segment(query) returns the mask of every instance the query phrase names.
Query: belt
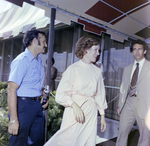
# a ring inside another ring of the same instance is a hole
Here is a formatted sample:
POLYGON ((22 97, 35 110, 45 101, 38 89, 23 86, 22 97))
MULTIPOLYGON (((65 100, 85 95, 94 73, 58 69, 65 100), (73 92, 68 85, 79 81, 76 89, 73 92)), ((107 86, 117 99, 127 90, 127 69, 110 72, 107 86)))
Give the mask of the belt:
POLYGON ((17 96, 17 98, 19 98, 23 100, 31 100, 40 101, 41 100, 40 96, 34 97, 25 97, 17 96))
POLYGON ((138 95, 134 94, 130 97, 138 97, 136 96, 138 95))

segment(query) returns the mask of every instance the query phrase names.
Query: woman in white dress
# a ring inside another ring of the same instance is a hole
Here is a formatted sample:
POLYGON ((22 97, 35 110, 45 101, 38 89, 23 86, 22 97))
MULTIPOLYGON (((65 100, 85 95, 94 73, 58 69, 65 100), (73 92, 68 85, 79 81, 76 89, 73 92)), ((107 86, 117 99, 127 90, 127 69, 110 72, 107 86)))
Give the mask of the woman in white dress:
POLYGON ((79 61, 69 66, 63 75, 56 92, 56 102, 64 106, 65 108, 63 117, 60 129, 54 135, 44 146, 96 146, 97 124, 97 109, 101 116, 101 132, 104 132, 106 128, 105 115, 104 111, 107 107, 105 96, 105 91, 102 74, 100 69, 92 63, 95 62, 100 50, 99 40, 92 36, 82 36, 76 44, 76 48, 75 52, 76 56, 81 59, 79 61))

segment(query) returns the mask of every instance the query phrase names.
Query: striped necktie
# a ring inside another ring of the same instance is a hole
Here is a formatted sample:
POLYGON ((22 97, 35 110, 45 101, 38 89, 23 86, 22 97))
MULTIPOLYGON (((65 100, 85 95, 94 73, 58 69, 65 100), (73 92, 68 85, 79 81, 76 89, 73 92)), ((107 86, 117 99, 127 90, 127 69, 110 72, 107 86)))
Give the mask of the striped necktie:
POLYGON ((136 63, 136 65, 137 65, 132 77, 130 88, 129 92, 129 96, 131 96, 135 95, 136 91, 136 84, 138 79, 139 67, 139 63, 136 63))
POLYGON ((139 63, 136 63, 136 65, 137 65, 132 77, 131 84, 132 88, 133 87, 136 85, 138 77, 139 67, 139 63))

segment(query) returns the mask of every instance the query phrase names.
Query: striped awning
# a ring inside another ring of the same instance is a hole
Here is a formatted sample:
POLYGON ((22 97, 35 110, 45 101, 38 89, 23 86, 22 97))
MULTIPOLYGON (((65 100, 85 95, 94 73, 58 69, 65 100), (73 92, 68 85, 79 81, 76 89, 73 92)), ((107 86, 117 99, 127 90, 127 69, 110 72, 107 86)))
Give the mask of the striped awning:
POLYGON ((111 38, 122 42, 126 39, 130 38, 133 39, 139 39, 143 40, 148 41, 150 40, 150 20, 149 16, 150 12, 150 0, 135 0, 133 1, 121 0, 71 0, 20 0, 6 0, 21 6, 22 6, 23 2, 25 1, 30 4, 42 9, 45 10, 45 16, 50 17, 51 8, 56 8, 56 20, 62 21, 63 23, 70 24, 71 20, 82 24, 83 25, 85 30, 98 34, 101 34, 101 32, 105 32, 111 35, 111 38))
MULTIPOLYGON (((35 27, 36 28, 42 28, 48 26, 46 25, 50 23, 50 18, 46 16, 45 15, 45 10, 42 9, 28 3, 24 2, 22 3, 22 7, 19 6, 9 2, 1 0, 1 4, 0 9, 1 7, 0 13, 0 37, 4 38, 5 39, 10 37, 11 36, 16 36, 21 32, 23 33, 35 27), (2 8, 2 5, 3 6, 5 7, 2 8)), ((56 24, 60 22, 61 21, 55 21, 56 24)))

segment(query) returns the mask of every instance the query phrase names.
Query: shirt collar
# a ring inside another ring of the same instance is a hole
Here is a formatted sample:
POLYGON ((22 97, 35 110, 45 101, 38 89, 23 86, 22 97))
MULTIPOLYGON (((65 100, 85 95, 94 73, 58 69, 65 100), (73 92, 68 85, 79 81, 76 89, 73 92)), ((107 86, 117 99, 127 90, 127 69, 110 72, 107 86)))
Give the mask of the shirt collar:
POLYGON ((142 67, 145 61, 145 58, 144 58, 139 62, 136 61, 135 59, 134 64, 135 66, 137 62, 138 63, 139 63, 139 66, 142 67))
MULTIPOLYGON (((27 55, 30 61, 30 62, 35 59, 36 59, 29 49, 27 48, 26 47, 25 52, 27 55)), ((38 58, 39 61, 39 55, 37 56, 38 58)))

